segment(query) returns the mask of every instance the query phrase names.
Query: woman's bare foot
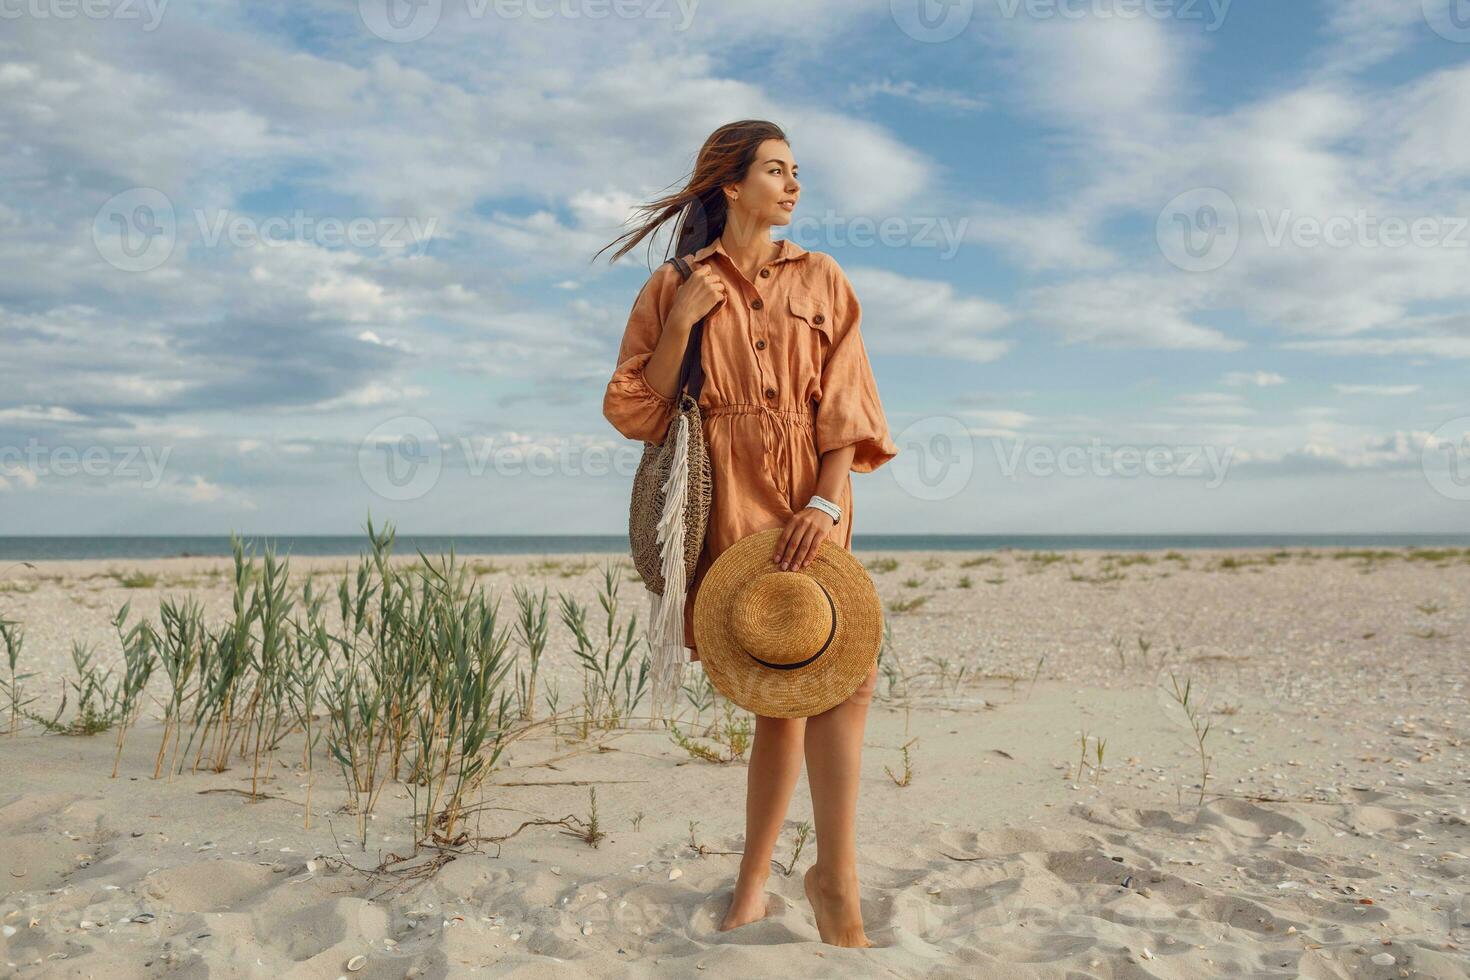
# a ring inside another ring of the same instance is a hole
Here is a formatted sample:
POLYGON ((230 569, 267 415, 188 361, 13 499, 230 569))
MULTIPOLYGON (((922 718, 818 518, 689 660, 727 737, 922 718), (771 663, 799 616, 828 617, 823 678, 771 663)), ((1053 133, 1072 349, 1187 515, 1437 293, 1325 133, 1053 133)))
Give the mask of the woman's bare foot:
POLYGON ((843 880, 827 879, 819 873, 815 864, 804 875, 804 890, 813 910, 819 934, 823 942, 834 946, 865 948, 875 945, 866 937, 862 923, 858 884, 855 874, 843 880))
POLYGON ((765 891, 765 886, 769 876, 769 871, 764 876, 742 872, 738 878, 731 904, 718 930, 727 931, 764 918, 768 910, 768 901, 765 891))

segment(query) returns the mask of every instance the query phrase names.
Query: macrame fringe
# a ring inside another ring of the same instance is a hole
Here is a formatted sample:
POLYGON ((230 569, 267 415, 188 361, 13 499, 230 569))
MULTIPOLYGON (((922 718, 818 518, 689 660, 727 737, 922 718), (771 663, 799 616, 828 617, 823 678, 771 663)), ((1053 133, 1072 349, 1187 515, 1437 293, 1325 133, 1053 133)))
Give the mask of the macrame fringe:
POLYGON ((661 708, 672 708, 678 695, 682 669, 688 656, 684 641, 684 610, 687 592, 685 564, 685 546, 688 479, 688 419, 682 412, 678 415, 673 460, 663 489, 664 499, 658 530, 664 588, 662 597, 649 589, 649 613, 647 638, 652 654, 651 684, 656 713, 661 713, 661 708))

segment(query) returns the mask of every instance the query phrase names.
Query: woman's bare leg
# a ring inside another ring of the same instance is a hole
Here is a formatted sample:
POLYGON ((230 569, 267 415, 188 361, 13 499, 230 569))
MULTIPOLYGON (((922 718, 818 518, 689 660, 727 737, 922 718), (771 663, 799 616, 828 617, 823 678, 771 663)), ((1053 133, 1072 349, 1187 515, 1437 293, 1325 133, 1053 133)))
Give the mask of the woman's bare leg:
POLYGON ((757 715, 747 778, 746 823, 745 845, 733 901, 719 929, 725 931, 762 918, 766 913, 765 886, 769 877, 772 857, 803 763, 803 737, 806 719, 771 718, 757 715))
POLYGON ((816 828, 817 860, 804 877, 805 892, 812 907, 821 939, 828 944, 852 947, 872 946, 863 929, 856 864, 855 816, 859 789, 861 751, 866 718, 876 684, 877 666, 849 699, 827 711, 807 719, 804 746, 816 828))

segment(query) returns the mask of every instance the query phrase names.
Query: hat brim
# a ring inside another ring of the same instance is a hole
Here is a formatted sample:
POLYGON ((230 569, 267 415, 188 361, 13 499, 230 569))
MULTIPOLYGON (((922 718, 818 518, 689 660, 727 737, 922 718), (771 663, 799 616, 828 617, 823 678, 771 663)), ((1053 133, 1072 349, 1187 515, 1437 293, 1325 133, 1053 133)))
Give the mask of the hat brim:
POLYGON ((837 628, 828 648, 811 664, 793 669, 775 669, 759 663, 739 645, 728 625, 736 597, 747 583, 762 574, 783 573, 770 559, 782 529, 773 528, 747 535, 725 550, 709 567, 697 592, 694 610, 694 632, 701 663, 715 688, 732 702, 761 716, 787 718, 816 716, 846 700, 866 680, 876 663, 883 636, 882 605, 869 573, 849 550, 824 539, 811 563, 797 574, 811 575, 827 590, 837 611, 837 628))

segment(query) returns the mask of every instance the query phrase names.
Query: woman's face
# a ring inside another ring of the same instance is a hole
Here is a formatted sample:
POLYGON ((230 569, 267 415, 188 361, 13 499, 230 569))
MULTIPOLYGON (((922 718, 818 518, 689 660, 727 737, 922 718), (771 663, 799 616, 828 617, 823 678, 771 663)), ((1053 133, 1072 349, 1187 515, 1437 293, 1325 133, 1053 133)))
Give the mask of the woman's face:
POLYGON ((770 139, 762 142, 755 156, 755 160, 744 181, 734 187, 739 195, 730 201, 730 209, 737 212, 742 223, 749 222, 748 227, 789 224, 800 193, 797 170, 789 145, 784 140, 770 139))

